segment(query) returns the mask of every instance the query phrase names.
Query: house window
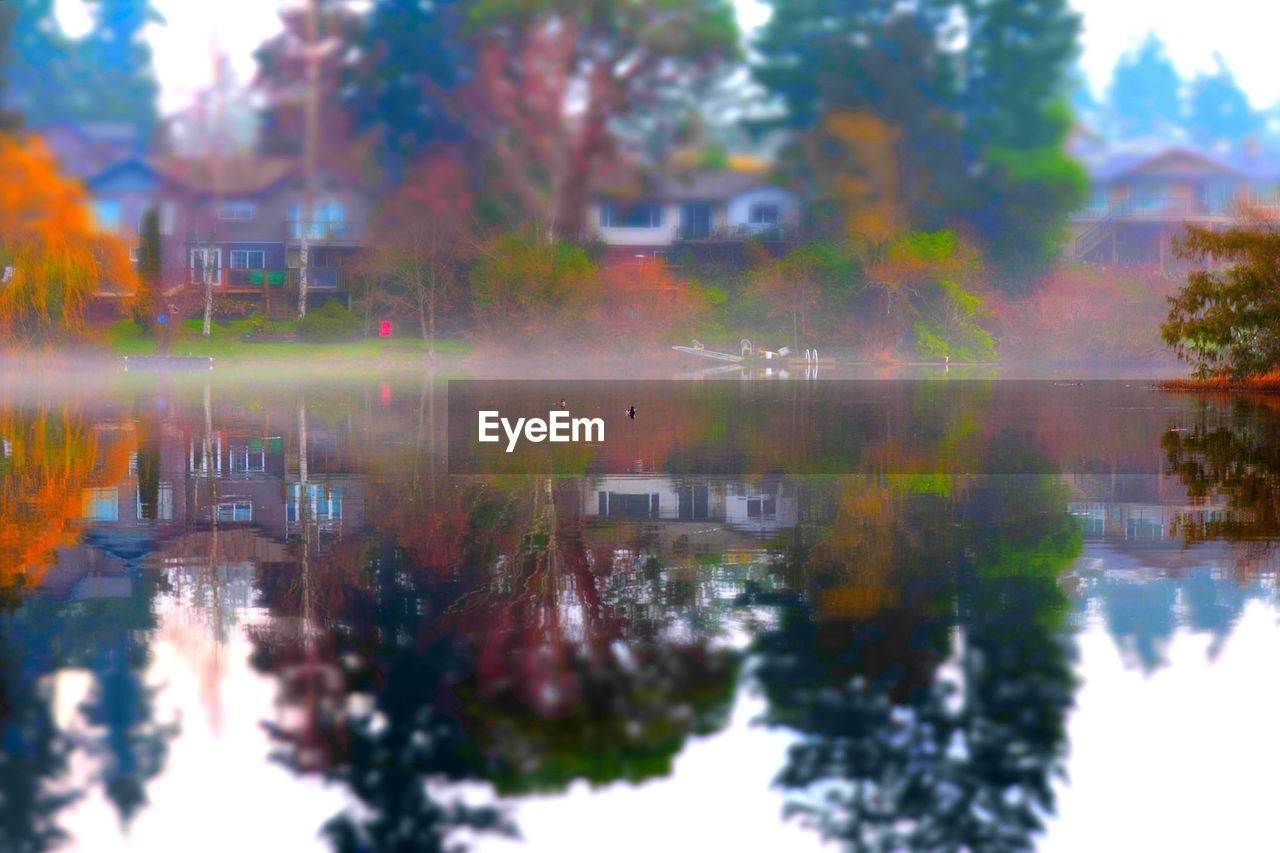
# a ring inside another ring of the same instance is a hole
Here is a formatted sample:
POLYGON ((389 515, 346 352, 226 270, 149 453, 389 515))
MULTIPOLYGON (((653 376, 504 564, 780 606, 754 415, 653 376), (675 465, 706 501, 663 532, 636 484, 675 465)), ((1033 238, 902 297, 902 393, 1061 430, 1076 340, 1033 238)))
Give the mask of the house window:
POLYGON ((117 488, 89 488, 82 491, 82 518, 87 521, 119 521, 119 493, 117 488))
POLYGON ((759 519, 772 519, 776 517, 776 498, 753 497, 748 499, 747 504, 747 512, 748 518, 759 519))
POLYGON ((131 262, 136 266, 140 261, 142 250, 141 246, 134 246, 129 248, 129 257, 131 262))
POLYGON ((251 439, 244 445, 236 445, 229 448, 229 466, 231 474, 265 473, 265 458, 264 443, 262 439, 251 439))
POLYGON ((779 205, 772 203, 756 203, 750 205, 748 211, 748 224, 770 226, 778 224, 780 216, 779 205))
POLYGON ((97 200, 92 203, 92 213, 94 222, 98 230, 115 232, 120 229, 122 214, 122 207, 120 201, 108 200, 97 200))
POLYGON ((251 201, 239 200, 223 201, 218 214, 221 220, 245 221, 253 219, 256 211, 256 204, 251 201))
MULTIPOLYGON (((331 236, 341 236, 347 232, 345 205, 340 201, 329 199, 313 206, 307 230, 308 239, 324 239, 331 236)), ((290 223, 289 232, 292 239, 300 239, 302 235, 302 205, 296 202, 290 205, 288 217, 290 223)))
POLYGON ((301 254, 300 250, 294 249, 290 249, 287 253, 287 267, 290 269, 299 269, 301 266, 301 254))
POLYGON ((252 502, 245 500, 217 503, 217 521, 222 522, 247 522, 252 521, 252 502))
POLYGON ((640 203, 620 208, 616 203, 610 202, 602 206, 601 217, 602 227, 625 228, 661 228, 663 219, 663 210, 660 204, 652 203, 640 203))
POLYGON ((231 250, 230 255, 230 266, 234 269, 265 269, 265 252, 261 250, 231 250))
POLYGON ((712 212, 711 205, 706 202, 690 202, 683 205, 681 209, 681 236, 686 239, 699 239, 709 237, 712 229, 712 212))

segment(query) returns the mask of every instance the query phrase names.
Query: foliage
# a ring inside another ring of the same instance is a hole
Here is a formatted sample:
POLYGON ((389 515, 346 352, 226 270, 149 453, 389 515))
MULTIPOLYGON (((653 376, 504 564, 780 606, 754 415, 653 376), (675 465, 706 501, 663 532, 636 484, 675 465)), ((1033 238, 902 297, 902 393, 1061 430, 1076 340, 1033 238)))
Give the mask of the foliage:
POLYGON ((336 300, 331 299, 319 308, 309 311, 307 315, 297 321, 297 333, 305 341, 315 343, 331 343, 350 340, 359 337, 363 330, 363 323, 360 317, 349 310, 336 300))
POLYGON ((88 488, 114 484, 127 473, 129 456, 135 445, 130 440, 105 444, 80 413, 33 412, 8 409, 0 422, 0 433, 7 441, 8 451, 0 460, 0 591, 9 599, 14 591, 34 586, 54 559, 56 549, 75 543, 79 535, 73 523, 83 515, 83 493, 88 488))
POLYGON ((49 151, 37 140, 21 141, 0 136, 0 267, 13 266, 12 280, 0 285, 0 332, 12 341, 46 341, 81 329, 88 301, 99 291, 113 292, 126 299, 136 291, 136 277, 125 248, 117 239, 96 232, 90 220, 87 195, 81 186, 61 176, 49 151))
POLYGON ((244 299, 235 299, 230 297, 220 296, 215 298, 213 308, 214 317, 220 322, 250 318, 257 313, 257 306, 251 301, 244 299))
POLYGON ((1180 359, 1193 365, 1198 377, 1226 374, 1233 378, 1269 372, 1280 364, 1280 222, 1259 210, 1246 210, 1244 223, 1218 231, 1208 227, 1188 226, 1186 236, 1175 242, 1175 255, 1201 266, 1189 273, 1186 284, 1171 298, 1168 318, 1161 328, 1161 336, 1180 359))
POLYGON ((935 359, 947 358, 965 362, 994 361, 997 357, 996 339, 990 332, 978 325, 979 321, 991 315, 980 297, 966 291, 953 281, 941 280, 928 308, 923 311, 914 328, 918 349, 921 355, 935 359))
POLYGON ((866 258, 878 258, 885 245, 908 226, 908 210, 901 197, 901 178, 898 151, 901 132, 872 112, 830 113, 816 130, 807 135, 804 144, 807 165, 816 187, 819 210, 825 205, 838 225, 836 233, 850 240, 866 258))
POLYGON ((628 347, 659 346, 692 333, 696 324, 708 315, 711 299, 717 298, 717 294, 693 283, 681 280, 674 270, 660 260, 609 265, 600 271, 601 282, 599 320, 595 334, 603 339, 625 341, 628 347))
POLYGON ((140 254, 137 267, 138 279, 138 291, 132 307, 133 318, 137 324, 145 330, 150 330, 158 306, 160 294, 163 286, 163 244, 160 226, 159 212, 154 205, 147 209, 142 221, 140 254))
POLYGON ((433 353, 438 319, 460 301, 462 283, 477 246, 467 219, 470 197, 464 192, 454 192, 451 199, 441 198, 442 191, 463 189, 449 179, 458 177, 459 167, 451 158, 421 162, 412 175, 423 180, 412 180, 384 205, 383 212, 374 226, 372 245, 358 263, 357 273, 365 281, 364 307, 383 316, 414 318, 427 348, 433 353), (437 188, 433 195, 419 188, 437 188))
POLYGON ((1162 134, 1181 125, 1182 109, 1180 93, 1182 82, 1177 70, 1167 55, 1164 44, 1154 32, 1149 32, 1140 46, 1119 59, 1114 70, 1109 96, 1118 134, 1124 137, 1137 137, 1162 134))
POLYGON ((344 67, 343 101, 354 114, 356 131, 377 127, 381 132, 382 158, 392 177, 398 180, 427 147, 444 142, 458 142, 465 134, 457 90, 468 82, 474 71, 473 52, 462 37, 465 4, 459 0, 425 3, 409 0, 375 0, 364 22, 364 29, 344 67))
POLYGON ((813 342, 810 316, 820 304, 822 284, 821 277, 826 261, 819 246, 799 246, 781 258, 774 258, 765 252, 758 253, 756 266, 751 275, 751 291, 768 303, 774 316, 784 316, 790 318, 792 350, 799 352, 802 346, 813 342))
POLYGON ((158 89, 151 64, 151 53, 143 33, 146 24, 163 21, 148 0, 90 0, 93 27, 84 38, 74 41, 62 34, 52 0, 16 0, 16 19, 13 34, 11 62, 3 73, 9 79, 11 105, 22 113, 28 126, 37 126, 58 120, 126 122, 136 128, 141 141, 148 141, 159 117, 156 100, 158 89))
POLYGON ((1035 281, 1026 294, 996 301, 994 327, 999 333, 1001 358, 1029 363, 1162 361, 1167 356, 1157 330, 1168 309, 1167 298, 1177 288, 1170 280, 1149 271, 1107 268, 1091 265, 1061 265, 1035 281))
POLYGON ((1191 83, 1186 124, 1193 139, 1202 146, 1210 147, 1219 142, 1236 143, 1260 131, 1264 124, 1264 117, 1254 109, 1220 54, 1215 52, 1216 72, 1209 74, 1199 74, 1191 83))
MULTIPOLYGON (((1079 19, 1064 0, 936 0, 910 6, 886 0, 867 0, 835 5, 819 0, 773 0, 774 12, 755 47, 761 56, 753 70, 758 81, 788 108, 783 124, 802 134, 818 134, 804 145, 799 170, 819 196, 838 186, 831 173, 849 171, 855 192, 865 194, 867 176, 875 176, 894 207, 875 205, 869 213, 880 222, 896 222, 881 232, 891 234, 909 228, 934 230, 959 224, 982 245, 1007 286, 1013 288, 1026 278, 1014 274, 1051 261, 1065 216, 1083 200, 1084 174, 1063 152, 1070 122, 1063 98, 1077 44, 1079 19), (874 116, 887 130, 876 131, 866 118, 851 126, 830 120, 847 114, 874 116), (953 38, 957 26, 964 31, 964 39, 953 38)), ((849 205, 835 205, 837 215, 849 215, 849 205)), ((865 223, 851 229, 865 234, 865 223)))
POLYGON ((583 339, 591 333, 598 316, 600 285, 596 269, 582 249, 564 242, 541 243, 519 232, 496 236, 481 248, 479 259, 470 272, 472 305, 477 334, 486 341, 499 345, 514 343, 513 331, 524 329, 527 341, 544 344, 583 339))
POLYGON ((10 46, 17 10, 15 6, 6 4, 0 8, 0 133, 16 131, 21 124, 21 117, 18 113, 6 109, 10 99, 6 96, 7 83, 6 76, 10 58, 10 46))
POLYGON ((559 239, 582 240, 593 182, 617 160, 617 141, 611 125, 666 89, 691 85, 736 53, 738 33, 733 5, 725 0, 643 0, 621 4, 606 0, 478 0, 469 7, 469 19, 479 43, 477 87, 484 97, 486 110, 474 113, 473 135, 484 140, 497 168, 495 191, 504 198, 516 199, 524 216, 547 220, 550 232, 559 239))

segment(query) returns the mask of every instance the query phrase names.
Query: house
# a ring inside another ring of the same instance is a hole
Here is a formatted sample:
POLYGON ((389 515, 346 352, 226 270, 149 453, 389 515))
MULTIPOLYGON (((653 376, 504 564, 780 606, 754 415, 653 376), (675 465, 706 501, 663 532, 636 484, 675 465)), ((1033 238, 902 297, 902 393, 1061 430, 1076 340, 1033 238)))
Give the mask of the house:
POLYGON ((638 187, 603 188, 594 196, 589 213, 589 234, 615 250, 614 254, 658 253, 685 242, 740 241, 753 237, 781 239, 795 230, 798 214, 795 196, 760 173, 725 170, 694 170, 678 176, 650 174, 640 179, 638 187))
MULTIPOLYGON (((124 239, 135 262, 140 255, 144 214, 153 207, 157 208, 163 244, 162 263, 167 287, 201 288, 207 269, 217 296, 270 301, 272 296, 296 287, 300 276, 302 235, 305 224, 310 256, 309 301, 318 304, 330 298, 350 299, 345 267, 364 243, 366 226, 377 198, 362 180, 335 164, 317 167, 316 193, 309 222, 302 222, 302 165, 296 158, 230 157, 218 161, 202 158, 128 156, 83 179, 91 197, 91 209, 98 228, 124 239)), ((280 298, 277 305, 291 304, 293 300, 280 298)))
POLYGON ((610 475, 583 482, 583 515, 588 518, 658 522, 715 524, 755 537, 766 538, 798 524, 800 515, 799 495, 793 483, 778 481, 754 484, 716 480, 687 480, 659 473, 610 475))
POLYGON ((350 301, 346 267, 364 244, 367 225, 377 201, 374 191, 356 176, 335 164, 317 166, 313 206, 307 222, 302 217, 303 185, 301 163, 298 159, 240 156, 214 162, 206 158, 165 158, 156 163, 166 177, 164 201, 171 202, 178 212, 177 230, 181 237, 185 283, 192 288, 202 286, 206 273, 211 277, 216 295, 271 300, 272 295, 296 286, 300 280, 301 249, 305 232, 309 253, 309 300, 317 304, 334 297, 350 301))
POLYGON ((1255 153, 1247 155, 1203 152, 1184 146, 1134 144, 1122 150, 1107 151, 1085 161, 1091 180, 1091 194, 1086 206, 1071 217, 1067 255, 1076 260, 1122 265, 1153 265, 1164 271, 1174 264, 1170 242, 1190 223, 1213 228, 1234 222, 1238 201, 1273 205, 1280 182, 1280 168, 1272 159, 1255 153))

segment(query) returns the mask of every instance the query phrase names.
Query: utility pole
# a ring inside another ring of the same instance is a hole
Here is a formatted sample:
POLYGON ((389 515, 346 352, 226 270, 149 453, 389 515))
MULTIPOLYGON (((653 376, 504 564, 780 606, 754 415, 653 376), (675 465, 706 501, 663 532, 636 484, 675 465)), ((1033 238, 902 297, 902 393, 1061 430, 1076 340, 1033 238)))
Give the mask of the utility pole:
POLYGON ((319 40, 319 0, 306 0, 306 43, 302 52, 306 67, 306 86, 304 96, 303 185, 303 198, 301 209, 299 267, 300 265, 298 319, 305 318, 309 283, 309 230, 313 214, 314 196, 314 176, 319 124, 320 67, 325 51, 319 40))
POLYGON ((210 245, 207 249, 201 243, 204 291, 204 304, 202 334, 206 338, 210 337, 213 308, 213 284, 215 276, 220 276, 221 265, 221 253, 217 243, 217 220, 221 213, 222 193, 223 153, 225 126, 224 108, 225 92, 224 69, 225 61, 215 34, 212 39, 214 116, 211 136, 210 169, 214 192, 212 216, 215 224, 211 226, 210 245), (217 270, 211 269, 210 258, 217 258, 217 270))

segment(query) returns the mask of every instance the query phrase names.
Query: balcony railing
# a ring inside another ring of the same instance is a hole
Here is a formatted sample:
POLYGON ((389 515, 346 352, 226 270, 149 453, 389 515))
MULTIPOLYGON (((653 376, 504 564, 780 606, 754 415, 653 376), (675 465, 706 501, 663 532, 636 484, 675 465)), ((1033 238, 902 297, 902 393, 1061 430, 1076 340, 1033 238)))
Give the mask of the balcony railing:
POLYGON ((284 288, 286 281, 286 270, 279 270, 233 268, 221 270, 228 289, 235 290, 261 290, 267 287, 278 288, 284 288))
POLYGON ((357 244, 362 242, 364 237, 363 223, 351 221, 315 221, 308 223, 298 220, 287 220, 286 225, 286 241, 295 243, 301 241, 304 231, 309 242, 345 244, 357 244))
MULTIPOLYGON (((333 268, 319 268, 313 267, 308 270, 308 284, 309 288, 326 289, 337 289, 341 281, 340 270, 333 268)), ((300 270, 296 268, 288 269, 288 281, 291 286, 298 286, 300 279, 300 270)))
POLYGON ((1199 199, 1155 197, 1131 199, 1110 203, 1104 207, 1095 206, 1076 211, 1071 217, 1078 221, 1096 221, 1120 219, 1131 219, 1172 220, 1199 217, 1234 217, 1234 199, 1199 199))
POLYGON ((678 234, 681 240, 690 241, 743 241, 754 238, 766 240, 784 240, 787 236, 787 229, 781 224, 738 224, 731 226, 721 226, 708 228, 696 225, 680 227, 678 234))

